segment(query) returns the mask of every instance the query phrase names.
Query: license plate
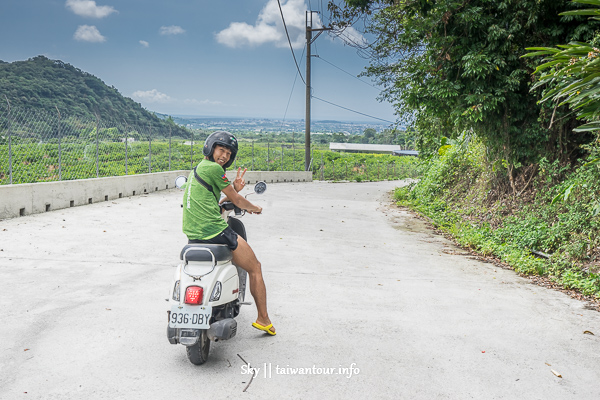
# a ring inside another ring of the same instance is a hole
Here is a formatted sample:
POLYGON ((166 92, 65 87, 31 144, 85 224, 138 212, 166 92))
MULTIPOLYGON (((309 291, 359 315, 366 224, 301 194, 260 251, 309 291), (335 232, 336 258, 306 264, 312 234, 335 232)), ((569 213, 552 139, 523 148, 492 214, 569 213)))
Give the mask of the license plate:
POLYGON ((210 326, 210 320, 212 313, 212 306, 202 306, 194 305, 180 304, 171 306, 171 312, 169 322, 169 327, 174 328, 208 329, 210 326))

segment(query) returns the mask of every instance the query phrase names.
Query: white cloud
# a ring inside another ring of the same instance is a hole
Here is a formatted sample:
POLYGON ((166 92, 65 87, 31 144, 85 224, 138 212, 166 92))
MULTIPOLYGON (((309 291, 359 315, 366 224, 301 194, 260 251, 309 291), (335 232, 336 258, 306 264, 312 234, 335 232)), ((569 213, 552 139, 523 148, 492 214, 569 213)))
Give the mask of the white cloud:
POLYGON ((340 33, 337 36, 347 44, 354 46, 365 47, 368 43, 367 41, 361 33, 351 26, 346 28, 340 33))
POLYGON ((151 103, 170 103, 173 99, 166 94, 160 92, 154 89, 147 91, 136 91, 131 96, 139 101, 143 101, 151 103))
POLYGON ((97 28, 94 26, 84 25, 80 25, 77 29, 73 37, 75 40, 89 42, 98 43, 107 41, 105 37, 101 35, 97 28))
POLYGON ((162 26, 158 32, 162 35, 173 35, 182 34, 186 31, 179 26, 162 26))
POLYGON ((148 48, 149 46, 149 42, 142 40, 139 41, 139 42, 143 47, 148 48))
POLYGON ((74 13, 79 16, 95 18, 103 18, 113 13, 118 12, 111 6, 98 6, 95 1, 91 0, 66 0, 65 6, 70 9, 74 13))
POLYGON ((206 99, 207 100, 189 99, 182 100, 170 96, 155 89, 144 91, 139 90, 134 92, 131 97, 137 101, 145 105, 152 104, 158 104, 163 105, 160 107, 168 107, 175 108, 179 110, 187 110, 198 109, 198 107, 205 108, 211 106, 219 106, 224 104, 220 101, 218 101, 206 99))
MULTIPOLYGON (((230 47, 256 46, 268 43, 272 43, 279 47, 285 47, 289 46, 283 25, 277 0, 269 0, 261 11, 254 25, 250 25, 244 22, 233 22, 225 29, 216 34, 216 40, 220 43, 230 47)), ((285 2, 281 1, 282 9, 291 42, 294 48, 302 48, 305 41, 305 16, 306 6, 304 0, 289 0, 285 2)), ((322 25, 317 14, 313 14, 313 27, 318 27, 322 25)))
POLYGON ((219 105, 224 104, 220 101, 208 100, 209 99, 204 100, 190 99, 185 99, 183 104, 190 105, 219 105))

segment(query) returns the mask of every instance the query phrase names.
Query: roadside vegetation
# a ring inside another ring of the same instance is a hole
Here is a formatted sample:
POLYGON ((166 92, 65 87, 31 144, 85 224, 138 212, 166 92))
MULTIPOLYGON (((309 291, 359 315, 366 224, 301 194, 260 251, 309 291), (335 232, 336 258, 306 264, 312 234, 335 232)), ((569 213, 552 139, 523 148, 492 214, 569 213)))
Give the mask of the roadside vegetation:
POLYGON ((600 298, 600 188, 598 184, 600 176, 600 0, 473 0, 407 1, 385 0, 347 0, 343 2, 329 2, 337 27, 340 31, 358 21, 366 21, 366 31, 374 36, 374 42, 360 49, 371 54, 371 64, 364 73, 383 85, 381 97, 394 105, 399 116, 406 116, 407 124, 414 129, 423 173, 419 182, 395 191, 397 201, 429 218, 437 227, 454 238, 460 244, 486 256, 497 257, 520 273, 545 277, 562 287, 600 298))
POLYGON ((600 180, 600 170, 596 164, 586 165, 585 159, 575 168, 563 166, 557 161, 540 160, 538 173, 533 176, 530 183, 518 196, 506 195, 512 189, 499 172, 493 169, 486 158, 485 146, 474 140, 467 144, 458 144, 445 148, 442 155, 426 162, 426 171, 418 182, 406 187, 396 189, 395 198, 399 205, 406 206, 428 217, 435 227, 448 234, 460 245, 487 256, 496 257, 522 274, 546 276, 567 289, 575 289, 586 295, 600 297, 600 229, 598 197, 600 193, 597 184, 600 180))
MULTIPOLYGON (((7 145, 0 142, 0 185, 9 184, 12 164, 12 184, 128 175, 175 170, 186 170, 197 164, 203 158, 202 151, 203 140, 193 142, 179 138, 147 141, 121 142, 107 140, 95 141, 72 140, 68 141, 64 139, 60 145, 56 139, 42 141, 21 139, 10 146, 10 158, 7 145)), ((311 152, 311 170, 315 180, 352 181, 373 181, 412 178, 418 176, 418 164, 415 157, 400 157, 384 154, 340 153, 328 150, 328 145, 315 144, 311 152)), ((240 167, 256 171, 302 171, 305 167, 305 150, 303 144, 258 142, 241 140, 239 153, 232 168, 240 167)))

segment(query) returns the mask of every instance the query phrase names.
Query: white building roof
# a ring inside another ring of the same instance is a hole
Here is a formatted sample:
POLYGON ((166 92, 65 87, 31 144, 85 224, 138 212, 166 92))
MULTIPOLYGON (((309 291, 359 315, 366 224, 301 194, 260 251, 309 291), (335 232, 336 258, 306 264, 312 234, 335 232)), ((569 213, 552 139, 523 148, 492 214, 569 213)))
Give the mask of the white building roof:
POLYGON ((402 150, 401 145, 392 145, 370 144, 344 143, 330 143, 329 148, 332 151, 349 151, 360 152, 383 153, 391 153, 396 150, 402 150))

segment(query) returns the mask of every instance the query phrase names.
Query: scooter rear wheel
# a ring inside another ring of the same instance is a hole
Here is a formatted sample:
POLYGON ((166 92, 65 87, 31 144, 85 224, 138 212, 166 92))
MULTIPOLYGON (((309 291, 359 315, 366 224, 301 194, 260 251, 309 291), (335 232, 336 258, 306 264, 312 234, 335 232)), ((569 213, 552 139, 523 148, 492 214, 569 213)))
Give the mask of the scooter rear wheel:
POLYGON ((209 352, 210 348, 210 340, 207 335, 207 330, 201 330, 200 335, 198 341, 195 345, 186 347, 187 357, 191 363, 197 365, 201 365, 205 363, 208 359, 209 352))

